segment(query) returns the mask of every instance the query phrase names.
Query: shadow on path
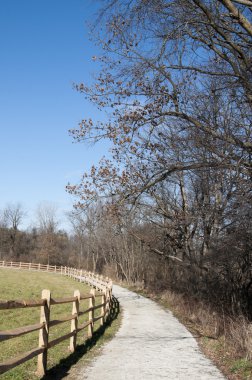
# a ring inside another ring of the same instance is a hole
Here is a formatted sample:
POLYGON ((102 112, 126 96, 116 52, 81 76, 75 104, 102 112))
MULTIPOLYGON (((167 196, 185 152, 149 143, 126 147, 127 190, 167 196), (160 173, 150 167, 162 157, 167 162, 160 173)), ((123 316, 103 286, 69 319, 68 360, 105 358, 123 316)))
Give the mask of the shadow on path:
POLYGON ((59 364, 48 370, 45 376, 40 380, 59 380, 65 378, 69 373, 70 368, 79 361, 79 359, 89 351, 94 346, 95 346, 98 341, 105 332, 108 327, 111 326, 112 322, 117 319, 118 315, 120 311, 120 305, 118 300, 112 295, 112 305, 111 312, 107 320, 104 325, 100 327, 93 333, 93 337, 91 339, 87 339, 83 344, 77 346, 75 352, 71 354, 66 358, 62 359, 59 364))

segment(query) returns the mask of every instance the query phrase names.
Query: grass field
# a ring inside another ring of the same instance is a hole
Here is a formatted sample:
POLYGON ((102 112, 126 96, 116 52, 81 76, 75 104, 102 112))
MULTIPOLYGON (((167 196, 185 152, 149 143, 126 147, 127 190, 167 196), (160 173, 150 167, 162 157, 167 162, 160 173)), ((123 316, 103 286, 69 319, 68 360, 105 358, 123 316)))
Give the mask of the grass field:
MULTIPOLYGON (((5 269, 0 269, 0 299, 5 300, 41 299, 41 295, 42 289, 50 289, 52 298, 72 297, 75 289, 79 289, 82 295, 90 292, 90 287, 66 277, 49 273, 33 272, 5 269)), ((24 309, 0 310, 0 330, 5 330, 32 324, 39 322, 40 311, 40 307, 24 309)), ((1 362, 37 347, 38 345, 38 331, 29 334, 2 342, 0 347, 0 362, 1 362)), ((9 371, 1 376, 1 380, 25 380, 38 379, 35 374, 37 361, 37 357, 9 371)), ((67 357, 71 356, 68 349, 69 343, 69 339, 54 347, 48 351, 48 368, 49 370, 61 363, 67 362, 67 357)), ((59 319, 72 313, 72 303, 67 304, 57 305, 51 306, 51 314, 50 319, 59 319)), ((70 332, 70 322, 66 322, 50 329, 49 341, 70 332)), ((77 346, 83 344, 87 337, 87 329, 78 334, 77 346)), ((85 310, 88 306, 88 300, 81 301, 80 310, 85 310)), ((87 320, 87 314, 80 319, 80 324, 87 320)), ((95 330, 99 329, 99 322, 96 322, 95 330)))

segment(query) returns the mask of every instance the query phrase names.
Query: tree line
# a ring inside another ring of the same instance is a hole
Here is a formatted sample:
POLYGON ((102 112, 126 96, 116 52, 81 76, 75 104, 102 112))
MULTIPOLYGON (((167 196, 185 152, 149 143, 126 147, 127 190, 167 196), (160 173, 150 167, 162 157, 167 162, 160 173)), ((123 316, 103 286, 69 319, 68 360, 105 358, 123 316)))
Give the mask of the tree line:
POLYGON ((36 214, 36 221, 32 223, 30 227, 25 230, 21 228, 27 213, 21 203, 9 203, 0 212, 0 260, 12 261, 35 262, 52 265, 68 265, 73 260, 74 253, 71 247, 71 239, 66 232, 58 228, 58 221, 56 213, 56 207, 50 204, 42 204, 38 206, 36 214))

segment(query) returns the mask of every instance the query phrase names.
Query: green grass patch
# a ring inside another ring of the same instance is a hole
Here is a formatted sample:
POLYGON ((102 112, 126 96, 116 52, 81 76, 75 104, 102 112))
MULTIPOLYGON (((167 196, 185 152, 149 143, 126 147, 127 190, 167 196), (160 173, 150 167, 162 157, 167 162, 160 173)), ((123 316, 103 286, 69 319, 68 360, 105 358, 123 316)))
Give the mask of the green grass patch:
MULTIPOLYGON (((41 299, 41 293, 43 289, 50 289, 52 298, 60 298, 73 296, 74 290, 79 289, 81 294, 87 294, 91 291, 89 286, 77 282, 70 278, 50 273, 35 272, 6 269, 0 269, 0 286, 1 292, 0 299, 5 300, 22 300, 41 299)), ((0 310, 0 330, 6 330, 32 324, 38 323, 40 318, 40 307, 22 309, 0 310)), ((32 349, 38 347, 38 338, 39 332, 37 331, 20 337, 1 342, 0 357, 0 363, 32 349)), ((38 379, 35 373, 37 364, 37 357, 1 375, 1 379, 6 380, 25 380, 38 379)), ((68 349, 69 343, 69 338, 58 345, 48 350, 48 371, 61 363, 63 367, 67 359, 71 354, 68 349)), ((52 305, 50 312, 50 320, 59 319, 72 313, 72 303, 58 305, 52 305)), ((70 320, 57 326, 51 328, 49 334, 49 342, 57 338, 70 332, 70 320)), ((83 345, 87 338, 87 328, 78 334, 77 345, 83 345)), ((80 312, 88 308, 88 300, 81 301, 80 308, 80 312)), ((87 320, 88 316, 86 314, 79 319, 80 324, 87 320)), ((99 330, 99 320, 95 325, 95 331, 99 330)), ((100 309, 96 311, 96 316, 100 314, 100 309)), ((97 302, 100 302, 100 297, 97 302)))
POLYGON ((231 369, 230 369, 232 373, 238 373, 242 374, 243 377, 247 379, 251 379, 252 377, 252 362, 247 360, 243 358, 243 359, 236 360, 234 363, 232 363, 231 369))

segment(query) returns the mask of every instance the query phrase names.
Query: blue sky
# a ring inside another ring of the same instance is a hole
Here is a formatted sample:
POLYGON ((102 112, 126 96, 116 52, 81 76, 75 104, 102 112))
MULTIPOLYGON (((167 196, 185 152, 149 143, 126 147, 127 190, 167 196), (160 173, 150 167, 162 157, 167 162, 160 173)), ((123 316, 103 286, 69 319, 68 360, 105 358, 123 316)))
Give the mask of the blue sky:
POLYGON ((29 214, 23 224, 23 229, 35 221, 34 213, 39 203, 46 201, 57 206, 62 228, 67 228, 63 212, 71 209, 73 200, 65 191, 66 183, 77 183, 82 173, 98 160, 105 146, 89 147, 83 144, 74 144, 67 131, 75 127, 82 118, 97 116, 97 111, 78 93, 72 87, 73 82, 90 82, 95 72, 92 56, 99 53, 93 43, 89 41, 89 32, 86 23, 94 20, 96 2, 88 0, 0 0, 0 128, 1 132, 0 153, 1 184, 0 189, 0 211, 9 203, 20 202, 29 214))

